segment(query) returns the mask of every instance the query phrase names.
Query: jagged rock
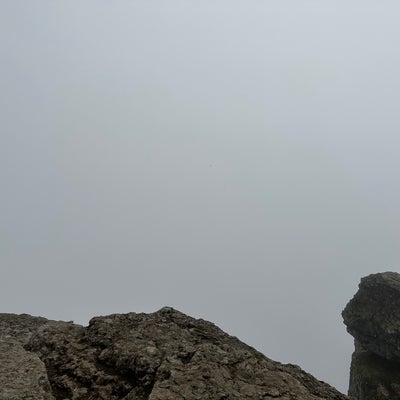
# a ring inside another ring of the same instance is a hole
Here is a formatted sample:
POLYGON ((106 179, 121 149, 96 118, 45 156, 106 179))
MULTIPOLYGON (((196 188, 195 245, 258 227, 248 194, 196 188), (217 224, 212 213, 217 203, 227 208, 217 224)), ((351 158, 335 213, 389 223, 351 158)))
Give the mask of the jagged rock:
POLYGON ((366 349, 386 359, 388 359, 400 361, 400 274, 392 272, 387 272, 370 275, 361 279, 358 292, 348 304, 342 314, 349 333, 366 349))
POLYGON ((53 400, 50 384, 47 375, 47 371, 44 364, 36 354, 26 351, 23 346, 26 344, 32 334, 39 326, 48 321, 43 318, 37 318, 26 315, 0 314, 0 400, 53 400))
POLYGON ((349 396, 357 400, 400 400, 400 274, 389 272, 370 275, 361 279, 358 292, 347 305, 342 314, 348 331, 355 339, 355 350, 352 357, 350 376, 349 396))
MULTIPOLYGON (((119 314, 93 318, 87 328, 71 323, 50 321, 38 324, 25 346, 26 354, 39 357, 45 366, 52 394, 56 400, 234 400, 273 400, 345 400, 347 397, 293 365, 285 365, 275 362, 221 330, 213 324, 204 320, 191 318, 180 312, 168 307, 151 314, 119 314)), ((31 400, 50 399, 44 395, 31 400)))

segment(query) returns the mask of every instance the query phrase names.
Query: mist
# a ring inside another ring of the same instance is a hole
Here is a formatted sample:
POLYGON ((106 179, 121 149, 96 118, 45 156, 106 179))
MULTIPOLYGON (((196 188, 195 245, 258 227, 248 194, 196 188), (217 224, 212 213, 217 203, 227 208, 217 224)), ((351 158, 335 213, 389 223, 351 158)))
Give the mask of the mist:
POLYGON ((1 127, 0 142, 0 251, 2 312, 27 313, 86 324, 92 316, 123 312, 152 312, 166 305, 211 321, 277 361, 294 363, 346 393, 353 342, 342 322, 340 312, 356 291, 360 276, 387 270, 399 271, 399 150, 400 146, 398 106, 400 100, 399 3, 394 1, 249 1, 223 0, 117 1, 35 1, 3 0, 0 5, 1 81, 0 104, 1 127))

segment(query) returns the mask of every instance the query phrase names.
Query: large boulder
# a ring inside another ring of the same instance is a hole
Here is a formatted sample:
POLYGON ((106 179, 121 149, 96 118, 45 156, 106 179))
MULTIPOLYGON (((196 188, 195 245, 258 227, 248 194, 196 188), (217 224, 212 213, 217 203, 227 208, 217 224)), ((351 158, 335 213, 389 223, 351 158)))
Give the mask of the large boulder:
MULTIPOLYGON (((56 400, 209 400, 323 400, 344 400, 348 398, 325 383, 321 382, 294 365, 284 365, 271 360, 236 338, 228 335, 210 322, 189 317, 178 311, 167 307, 151 314, 119 314, 93 318, 87 327, 65 322, 49 321, 38 326, 25 345, 25 351, 39 358, 44 363, 51 386, 51 392, 56 400)), ((42 400, 48 399, 43 395, 42 400)))
POLYGON ((343 311, 342 315, 348 331, 355 339, 355 350, 353 354, 350 375, 349 396, 357 400, 400 400, 400 274, 392 272, 386 272, 370 275, 361 279, 358 291, 343 311))

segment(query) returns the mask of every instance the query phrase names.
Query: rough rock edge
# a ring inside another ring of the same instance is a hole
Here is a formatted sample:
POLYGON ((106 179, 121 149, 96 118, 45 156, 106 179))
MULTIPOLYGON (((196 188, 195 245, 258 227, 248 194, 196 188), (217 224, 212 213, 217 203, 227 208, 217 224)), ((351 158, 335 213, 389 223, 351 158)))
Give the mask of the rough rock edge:
POLYGON ((45 318, 33 317, 26 314, 19 315, 11 314, 0 314, 0 400, 54 400, 51 389, 46 367, 36 354, 26 351, 24 347, 38 327, 48 322, 45 318))
MULTIPOLYGON (((92 319, 86 328, 72 323, 49 321, 28 316, 7 317, 9 326, 0 318, 0 335, 6 331, 8 336, 15 336, 31 355, 39 357, 46 367, 52 393, 56 399, 87 400, 97 399, 118 400, 176 400, 180 399, 225 400, 259 399, 304 400, 343 400, 347 397, 293 365, 284 365, 269 359, 251 347, 230 336, 208 321, 193 319, 169 307, 164 308, 153 314, 116 314, 92 319), (27 320, 33 322, 32 327, 28 326, 27 320)), ((52 395, 48 392, 28 399, 33 400, 50 400, 52 395)), ((41 386, 44 391, 47 385, 41 386)))
POLYGON ((359 289, 344 309, 342 315, 348 331, 355 339, 355 348, 352 358, 350 373, 349 396, 355 400, 400 400, 400 353, 398 345, 400 338, 400 274, 393 272, 386 272, 368 275, 360 280, 359 289))

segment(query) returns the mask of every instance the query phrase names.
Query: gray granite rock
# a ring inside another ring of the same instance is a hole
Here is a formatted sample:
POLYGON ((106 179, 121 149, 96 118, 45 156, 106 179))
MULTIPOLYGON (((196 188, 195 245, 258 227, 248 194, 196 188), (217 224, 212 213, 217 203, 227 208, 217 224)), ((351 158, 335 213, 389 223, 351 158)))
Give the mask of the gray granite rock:
POLYGON ((53 400, 51 389, 45 366, 36 354, 26 351, 23 346, 27 342, 34 331, 42 324, 47 321, 42 318, 37 318, 26 315, 0 314, 0 400, 53 400))
POLYGON ((350 397, 356 400, 400 400, 400 274, 392 272, 386 272, 370 275, 361 279, 358 291, 353 298, 347 305, 342 314, 348 331, 355 339, 355 350, 352 357, 350 376, 349 393, 350 397))
POLYGON ((347 305, 342 314, 349 333, 366 349, 386 359, 390 359, 400 361, 400 274, 392 272, 387 272, 370 275, 362 279, 357 293, 347 305))
MULTIPOLYGON (((52 394, 56 400, 248 400, 271 399, 290 400, 345 400, 347 397, 293 365, 284 365, 269 359, 249 346, 230 336, 211 323, 200 319, 195 319, 171 308, 166 307, 157 312, 149 314, 119 314, 93 318, 87 328, 72 323, 49 321, 37 325, 24 348, 28 355, 39 358, 45 367, 52 394)), ((31 397, 32 400, 51 399, 44 397, 31 397)), ((47 391, 46 381, 43 388, 47 391)))

